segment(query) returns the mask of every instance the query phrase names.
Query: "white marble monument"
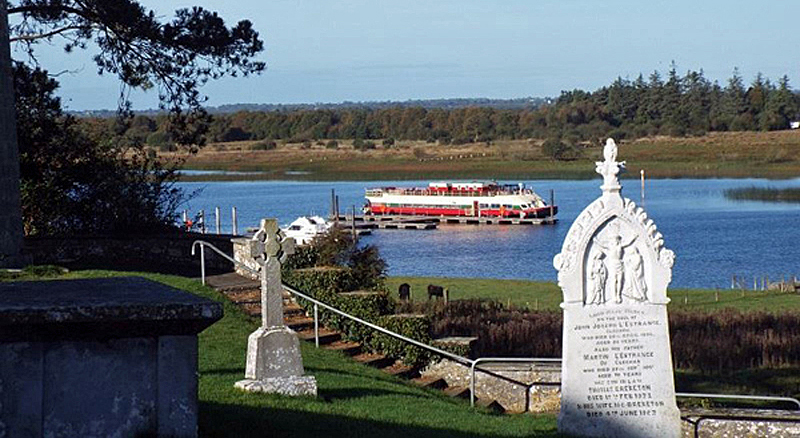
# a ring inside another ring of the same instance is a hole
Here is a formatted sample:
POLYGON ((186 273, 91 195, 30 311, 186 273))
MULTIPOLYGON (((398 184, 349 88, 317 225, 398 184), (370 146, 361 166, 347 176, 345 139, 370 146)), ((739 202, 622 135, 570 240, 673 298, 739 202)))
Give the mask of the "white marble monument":
POLYGON ((571 435, 591 437, 679 437, 681 433, 679 412, 676 405, 666 305, 669 301, 666 294, 675 255, 671 250, 665 248, 662 236, 644 210, 629 199, 622 197, 618 174, 625 170, 625 162, 617 162, 617 145, 609 138, 604 149, 604 161, 597 163, 596 171, 603 176, 602 196, 590 204, 577 218, 567 234, 561 252, 553 258, 563 296, 564 321, 563 326, 562 402, 558 423, 560 431, 571 435))
POLYGON ((283 320, 283 304, 280 265, 286 257, 294 252, 294 239, 285 237, 275 219, 263 219, 260 228, 255 234, 250 242, 250 254, 260 267, 261 279, 262 326, 249 336, 246 362, 245 379, 237 382, 235 386, 246 391, 276 393, 295 396, 304 395, 316 396, 318 390, 314 376, 305 376, 297 337, 294 331, 285 326, 283 320))

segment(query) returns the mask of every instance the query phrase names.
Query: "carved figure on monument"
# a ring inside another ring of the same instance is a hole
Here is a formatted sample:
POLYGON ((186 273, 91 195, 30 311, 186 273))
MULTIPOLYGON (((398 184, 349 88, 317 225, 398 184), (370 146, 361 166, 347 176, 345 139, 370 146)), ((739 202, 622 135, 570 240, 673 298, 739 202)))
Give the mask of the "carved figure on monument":
POLYGON ((596 252, 593 258, 590 273, 590 281, 592 293, 590 300, 588 300, 588 304, 604 304, 606 301, 605 291, 608 274, 607 269, 603 261, 603 256, 602 252, 596 252))
POLYGON ((626 272, 626 277, 625 296, 641 302, 648 301, 647 292, 647 285, 645 279, 643 259, 641 254, 635 246, 625 254, 624 264, 626 272))
POLYGON ((250 242, 250 254, 261 269, 261 280, 262 326, 249 336, 246 361, 245 380, 236 382, 235 387, 251 392, 277 393, 287 395, 317 395, 316 379, 312 376, 305 376, 296 333, 283 324, 283 288, 281 279, 280 264, 286 257, 294 252, 294 239, 286 237, 279 228, 276 219, 264 219, 250 242))
POLYGON ((609 269, 611 273, 612 284, 614 289, 614 298, 616 303, 622 303, 622 291, 624 280, 623 253, 625 248, 631 245, 636 239, 636 234, 624 241, 618 230, 609 240, 601 241, 594 237, 593 242, 604 251, 609 269))

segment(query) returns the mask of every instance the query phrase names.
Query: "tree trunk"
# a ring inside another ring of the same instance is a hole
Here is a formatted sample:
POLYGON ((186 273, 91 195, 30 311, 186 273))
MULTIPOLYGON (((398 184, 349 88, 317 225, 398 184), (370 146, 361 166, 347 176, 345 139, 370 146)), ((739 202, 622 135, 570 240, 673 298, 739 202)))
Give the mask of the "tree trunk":
POLYGON ((20 203, 20 190, 19 165, 15 116, 15 102, 11 69, 7 7, 6 1, 0 0, 0 267, 20 267, 24 262, 22 255, 23 232, 20 203))

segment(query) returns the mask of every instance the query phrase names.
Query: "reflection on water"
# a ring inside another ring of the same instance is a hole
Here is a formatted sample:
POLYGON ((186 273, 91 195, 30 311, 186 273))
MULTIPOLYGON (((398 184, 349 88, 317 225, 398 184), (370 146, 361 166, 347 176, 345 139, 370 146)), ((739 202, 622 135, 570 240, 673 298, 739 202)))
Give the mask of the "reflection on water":
MULTIPOLYGON (((733 274, 748 277, 768 275, 773 279, 786 275, 800 274, 800 205, 749 201, 729 201, 722 194, 728 188, 757 186, 788 187, 800 186, 800 180, 771 181, 756 179, 732 180, 700 180, 647 180, 645 207, 665 237, 665 244, 677 254, 672 287, 727 287, 733 274)), ((389 265, 391 275, 403 275, 506 278, 555 281, 556 275, 551 258, 558 252, 570 225, 584 207, 600 195, 600 180, 578 181, 540 181, 524 181, 547 200, 550 188, 554 190, 560 210, 560 221, 556 226, 444 225, 435 231, 379 230, 363 240, 378 246, 389 265)), ((331 189, 335 189, 342 211, 363 206, 365 187, 426 185, 427 181, 334 182, 247 181, 228 182, 180 183, 190 192, 202 187, 201 193, 184 207, 194 212, 203 208, 209 215, 217 205, 222 208, 223 230, 230 231, 230 207, 237 206, 240 229, 257 225, 260 217, 277 217, 281 224, 287 224, 298 216, 314 214, 327 215, 330 209, 331 189)), ((623 194, 640 203, 639 181, 623 179, 623 194)))

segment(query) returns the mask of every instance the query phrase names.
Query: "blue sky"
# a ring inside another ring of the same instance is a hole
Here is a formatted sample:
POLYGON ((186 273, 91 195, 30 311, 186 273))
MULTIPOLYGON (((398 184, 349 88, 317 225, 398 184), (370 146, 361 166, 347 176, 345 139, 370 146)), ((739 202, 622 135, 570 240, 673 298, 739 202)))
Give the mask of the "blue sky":
MULTIPOLYGON (((212 106, 233 103, 300 103, 474 97, 505 98, 558 96, 562 90, 576 89, 592 90, 610 83, 618 76, 634 79, 639 73, 666 72, 674 59, 680 73, 703 69, 707 77, 724 84, 736 66, 748 83, 758 71, 775 81, 786 73, 796 88, 799 83, 800 51, 796 44, 800 1, 676 0, 544 0, 510 1, 456 0, 400 1, 366 0, 329 1, 315 0, 160 0, 141 0, 144 5, 167 17, 174 9, 198 4, 219 12, 230 24, 244 18, 250 19, 266 43, 261 57, 269 67, 260 77, 219 80, 202 88, 212 106)), ((64 55, 57 40, 55 46, 39 48, 40 64, 52 71, 78 71, 59 76, 62 97, 66 107, 75 110, 116 108, 120 84, 111 76, 97 77, 90 50, 64 55)), ((154 93, 133 93, 132 97, 136 110, 158 106, 154 93)))

